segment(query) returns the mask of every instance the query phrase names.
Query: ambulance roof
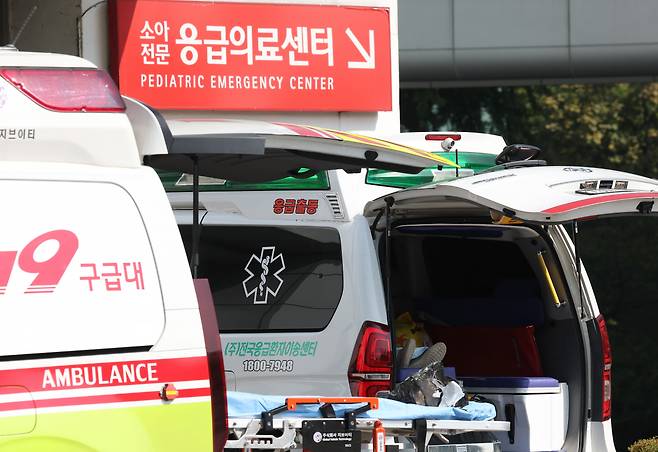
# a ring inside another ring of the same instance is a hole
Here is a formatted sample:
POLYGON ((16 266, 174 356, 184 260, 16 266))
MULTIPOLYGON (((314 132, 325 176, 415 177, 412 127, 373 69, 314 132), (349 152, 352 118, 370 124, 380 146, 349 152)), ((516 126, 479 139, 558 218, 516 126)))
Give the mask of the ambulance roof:
POLYGON ((8 47, 0 48, 0 161, 66 163, 131 168, 140 166, 141 162, 130 121, 125 113, 125 105, 115 84, 106 72, 98 69, 90 62, 74 56, 45 53, 21 52, 8 47))
POLYGON ((458 148, 459 152, 467 152, 498 155, 507 144, 502 136, 486 133, 451 131, 432 131, 430 132, 408 132, 391 134, 375 132, 362 132, 366 135, 376 137, 381 139, 394 141, 398 143, 432 152, 446 153, 446 150, 442 148, 442 142, 445 137, 454 137, 455 143, 455 148, 458 148))
POLYGON ((96 66, 92 63, 76 56, 60 54, 31 52, 23 52, 9 46, 4 46, 0 48, 0 66, 9 67, 37 67, 64 68, 68 67, 77 68, 95 68, 96 66))

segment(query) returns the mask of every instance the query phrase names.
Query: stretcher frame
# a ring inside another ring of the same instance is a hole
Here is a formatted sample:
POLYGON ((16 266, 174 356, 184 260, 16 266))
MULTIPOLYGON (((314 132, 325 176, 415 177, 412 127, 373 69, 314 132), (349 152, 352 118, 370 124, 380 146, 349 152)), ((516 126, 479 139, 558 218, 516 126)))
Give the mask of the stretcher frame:
MULTIPOLYGON (((262 413, 260 418, 243 418, 229 417, 228 422, 229 433, 235 438, 227 441, 225 449, 253 449, 284 450, 301 449, 301 430, 305 421, 319 421, 331 419, 341 419, 332 416, 333 410, 332 404, 366 403, 344 415, 345 425, 352 429, 371 434, 378 419, 372 418, 356 418, 360 414, 378 407, 378 398, 288 398, 285 405, 262 413), (273 417, 289 410, 293 411, 298 404, 321 404, 320 410, 325 417, 273 417)), ((445 436, 474 432, 509 432, 510 422, 502 421, 437 420, 415 419, 417 420, 379 420, 386 431, 387 442, 395 442, 395 437, 402 437, 412 440, 409 444, 425 444, 421 451, 415 446, 416 452, 425 452, 430 441, 434 436, 444 443, 450 443, 445 436)))

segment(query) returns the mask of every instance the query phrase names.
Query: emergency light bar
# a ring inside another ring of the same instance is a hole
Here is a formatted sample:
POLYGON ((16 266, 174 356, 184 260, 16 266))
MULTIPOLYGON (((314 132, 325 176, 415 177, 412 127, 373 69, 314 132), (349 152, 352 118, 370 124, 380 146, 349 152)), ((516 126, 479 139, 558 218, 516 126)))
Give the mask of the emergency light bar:
POLYGON ((126 107, 114 82, 106 72, 99 69, 79 68, 10 68, 0 70, 0 76, 6 80, 39 105, 47 109, 59 112, 124 112, 126 107))

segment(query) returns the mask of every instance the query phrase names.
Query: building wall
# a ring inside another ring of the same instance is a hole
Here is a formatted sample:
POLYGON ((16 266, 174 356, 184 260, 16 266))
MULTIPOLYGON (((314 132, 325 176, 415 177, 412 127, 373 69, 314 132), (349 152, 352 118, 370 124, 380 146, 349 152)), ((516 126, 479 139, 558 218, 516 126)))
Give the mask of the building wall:
POLYGON ((400 54, 400 80, 410 86, 409 82, 434 83, 434 86, 466 86, 481 83, 492 85, 546 81, 607 79, 612 82, 637 78, 652 79, 658 75, 658 8, 655 0, 635 0, 628 2, 612 0, 405 0, 399 2, 400 54))
POLYGON ((36 4, 37 8, 15 45, 19 50, 62 53, 74 55, 78 55, 77 19, 81 13, 80 0, 6 0, 8 12, 8 32, 10 40, 14 39, 36 4))
POLYGON ((9 31, 8 27, 9 23, 8 14, 8 0, 0 0, 0 45, 4 45, 10 42, 9 37, 9 31))

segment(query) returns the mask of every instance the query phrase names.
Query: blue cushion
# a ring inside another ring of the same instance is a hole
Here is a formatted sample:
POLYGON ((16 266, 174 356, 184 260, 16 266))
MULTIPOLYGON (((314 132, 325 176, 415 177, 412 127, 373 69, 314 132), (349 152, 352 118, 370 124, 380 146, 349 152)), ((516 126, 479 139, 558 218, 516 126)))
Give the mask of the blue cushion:
MULTIPOLYGON (((491 420, 495 418, 496 412, 494 405, 487 403, 469 402, 464 408, 450 407, 433 407, 404 403, 379 397, 379 409, 360 414, 358 418, 371 418, 385 420, 412 420, 416 419, 447 420, 491 420)), ((271 410, 285 404, 286 397, 254 394, 228 391, 227 396, 228 413, 229 417, 244 418, 258 418, 263 411, 271 410)), ((278 415, 280 418, 292 417, 318 418, 322 417, 319 404, 312 405, 298 405, 296 411, 287 411, 278 415)), ((333 404, 337 416, 343 416, 346 411, 351 411, 364 404, 333 404)))
POLYGON ((558 380, 548 377, 461 377, 464 386, 470 388, 515 388, 519 389, 532 388, 556 388, 560 386, 558 380))

